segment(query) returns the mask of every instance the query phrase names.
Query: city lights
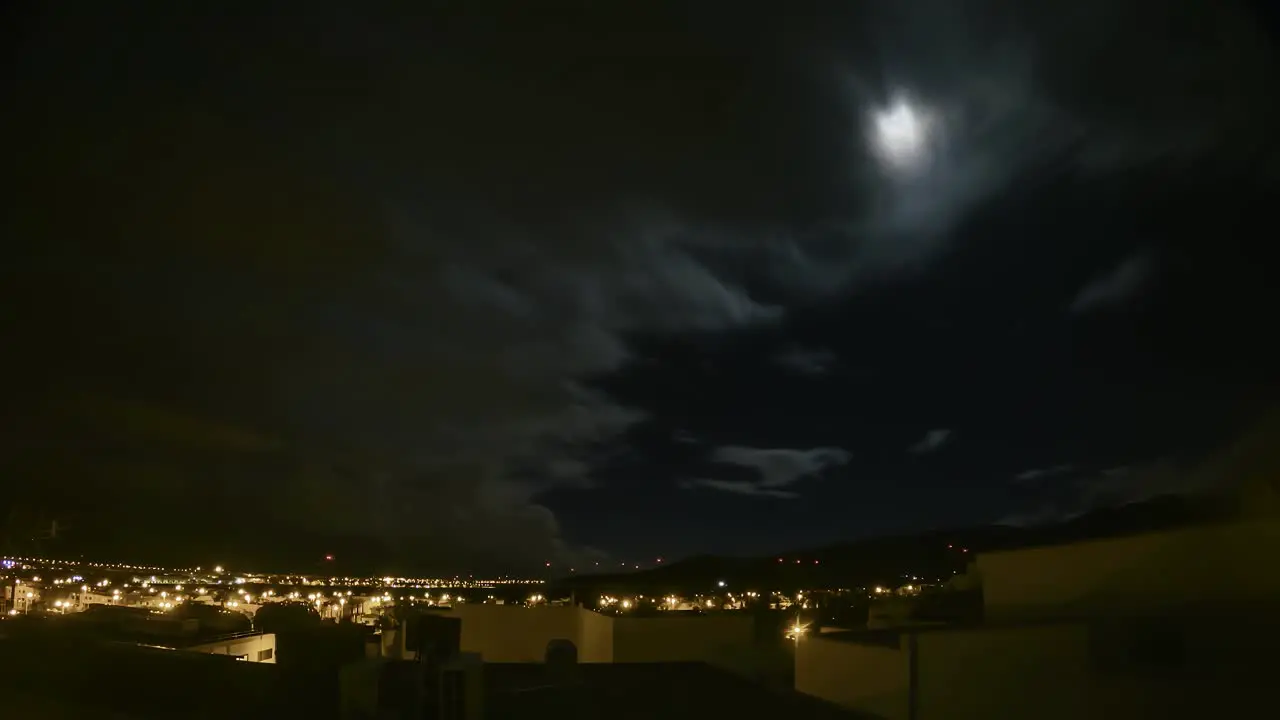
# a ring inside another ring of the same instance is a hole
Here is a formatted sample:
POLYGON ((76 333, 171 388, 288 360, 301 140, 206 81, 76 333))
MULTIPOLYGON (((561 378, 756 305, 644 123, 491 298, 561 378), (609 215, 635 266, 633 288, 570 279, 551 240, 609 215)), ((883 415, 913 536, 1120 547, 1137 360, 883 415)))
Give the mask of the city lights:
MULTIPOLYGON (((67 571, 71 562, 42 559, 25 560, 26 578, 13 580, 24 589, 12 595, 17 606, 0 606, 0 613, 70 615, 101 605, 141 608, 159 614, 172 612, 186 604, 213 606, 251 617, 264 604, 302 602, 325 619, 349 618, 367 624, 377 623, 377 617, 405 607, 454 607, 469 602, 527 608, 571 605, 571 594, 552 595, 548 581, 507 577, 488 579, 461 577, 416 578, 385 575, 378 577, 349 577, 288 574, 225 573, 220 565, 205 574, 198 570, 102 564, 87 579, 67 571), (47 580, 30 572, 39 566, 47 580), (60 596, 49 597, 56 587, 60 596), (480 588, 489 592, 468 594, 480 588)), ((905 573, 897 583, 850 590, 816 588, 730 591, 728 578, 712 579, 710 589, 704 592, 600 595, 591 606, 603 614, 630 616, 742 612, 755 608, 788 612, 821 608, 827 596, 850 593, 872 598, 919 595, 936 580, 905 573)), ((789 639, 808 633, 808 625, 798 616, 781 630, 789 639)), ((778 558, 788 569, 792 563, 809 565, 817 560, 791 557, 778 558)))

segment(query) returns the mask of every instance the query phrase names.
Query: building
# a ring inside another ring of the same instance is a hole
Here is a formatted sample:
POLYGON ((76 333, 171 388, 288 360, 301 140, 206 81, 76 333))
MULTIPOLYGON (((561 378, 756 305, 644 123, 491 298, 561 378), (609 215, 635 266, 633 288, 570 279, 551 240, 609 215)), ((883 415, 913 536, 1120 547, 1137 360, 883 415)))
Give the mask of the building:
POLYGON ((170 645, 173 649, 215 655, 223 655, 250 662, 275 663, 276 637, 273 633, 242 632, 213 637, 194 636, 170 645))
POLYGON ((613 720, 670 720, 719 718, 754 719, 855 720, 865 717, 795 692, 771 690, 726 671, 700 662, 590 664, 579 666, 570 682, 558 681, 548 666, 532 664, 485 664, 484 669, 484 701, 488 718, 609 718, 613 720))
MULTIPOLYGON (((493 605, 505 612, 477 611, 463 621, 449 613, 427 613, 407 621, 403 635, 398 629, 368 638, 365 657, 342 667, 342 718, 424 716, 423 709, 436 705, 439 717, 454 720, 515 717, 602 718, 617 720, 664 718, 809 718, 819 720, 851 720, 860 716, 786 688, 773 689, 702 662, 581 662, 575 645, 563 637, 543 642, 536 634, 536 623, 544 623, 543 635, 586 629, 588 646, 595 617, 608 622, 615 619, 573 607, 526 608, 493 605), (522 637, 506 651, 520 654, 519 662, 484 662, 478 653, 463 651, 467 621, 484 630, 470 641, 495 641, 502 632, 515 632, 522 637), (536 658, 531 648, 540 642, 536 658)), ((659 640, 670 639, 675 630, 669 629, 659 640)), ((610 627, 604 621, 593 629, 610 627)))
POLYGON ((461 648, 463 652, 479 653, 487 663, 541 663, 549 642, 556 640, 568 640, 576 646, 579 662, 587 663, 706 662, 725 667, 732 666, 751 654, 755 645, 755 619, 748 613, 733 613, 697 615, 671 612, 654 617, 616 617, 602 614, 576 606, 462 604, 452 608, 449 614, 462 620, 461 648))
POLYGON ((977 624, 809 635, 796 643, 796 690, 879 717, 919 720, 984 717, 1088 718, 1180 717, 1254 712, 1268 700, 1276 665, 1269 651, 1280 639, 1280 576, 1269 568, 1280 549, 1280 523, 1264 518, 1201 527, 980 555, 976 567, 984 593, 984 618, 977 624))
POLYGON ((39 586, 19 581, 14 584, 0 587, 0 607, 5 608, 5 612, 10 615, 28 614, 35 606, 43 600, 43 591, 39 586))
POLYGON ((113 643, 117 645, 140 645, 152 648, 203 654, 224 655, 241 661, 275 663, 276 636, 272 633, 250 632, 225 632, 216 627, 206 626, 200 619, 130 607, 95 604, 82 612, 47 618, 14 618, 14 627, 22 637, 29 639, 47 638, 51 643, 72 638, 87 642, 113 643))
POLYGON ((201 717, 219 715, 250 718, 291 716, 296 699, 280 695, 277 667, 266 663, 235 662, 232 658, 203 653, 173 651, 132 644, 105 642, 57 633, 37 632, 0 636, 0 691, 7 717, 102 717, 150 718, 201 717))
POLYGON ((462 620, 461 647, 462 652, 479 653, 486 662, 523 663, 542 662, 548 643, 560 639, 570 640, 577 648, 579 661, 589 663, 614 662, 613 618, 574 606, 558 606, 544 605, 529 607, 514 605, 459 604, 447 613, 462 620))

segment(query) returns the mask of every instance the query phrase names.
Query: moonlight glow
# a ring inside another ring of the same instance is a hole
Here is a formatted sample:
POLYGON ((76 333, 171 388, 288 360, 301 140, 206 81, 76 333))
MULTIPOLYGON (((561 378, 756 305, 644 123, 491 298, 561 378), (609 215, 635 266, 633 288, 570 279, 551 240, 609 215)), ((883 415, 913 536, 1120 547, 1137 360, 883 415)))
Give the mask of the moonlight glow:
POLYGON ((902 97, 896 97, 888 106, 871 110, 870 141, 875 154, 888 168, 896 172, 909 172, 917 170, 924 165, 928 155, 931 136, 935 128, 931 115, 923 108, 902 97))

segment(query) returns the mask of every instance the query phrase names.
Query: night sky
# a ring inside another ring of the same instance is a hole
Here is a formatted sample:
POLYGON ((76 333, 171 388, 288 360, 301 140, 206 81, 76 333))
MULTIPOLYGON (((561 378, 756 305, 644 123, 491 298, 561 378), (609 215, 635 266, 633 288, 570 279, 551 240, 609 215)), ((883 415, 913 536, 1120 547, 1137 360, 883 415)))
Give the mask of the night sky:
POLYGON ((4 221, 2 492, 11 526, 57 518, 63 530, 45 546, 103 559, 309 567, 330 552, 344 565, 467 572, 648 562, 700 553, 763 553, 877 535, 998 522, 1044 523, 1090 509, 1231 480, 1185 472, 1274 406, 1278 363, 1274 210, 1280 179, 1275 28, 1231 2, 981 1, 907 0, 753 5, 725 2, 424 3, 418 16, 380 16, 355 4, 308 3, 304 12, 196 12, 197 3, 38 3, 10 20, 6 154, 16 172, 4 221))

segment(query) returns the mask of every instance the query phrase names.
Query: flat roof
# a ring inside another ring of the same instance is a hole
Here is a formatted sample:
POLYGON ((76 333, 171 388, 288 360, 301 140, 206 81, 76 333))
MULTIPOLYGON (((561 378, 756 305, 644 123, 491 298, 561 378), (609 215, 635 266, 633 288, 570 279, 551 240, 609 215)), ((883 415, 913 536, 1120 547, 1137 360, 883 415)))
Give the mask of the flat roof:
POLYGON ((241 662, 229 657, 141 646, 136 644, 86 641, 82 638, 40 634, 32 634, 0 640, 0 696, 23 692, 31 701, 121 713, 128 717, 185 717, 191 711, 216 700, 232 708, 255 708, 269 698, 277 682, 279 670, 272 664, 241 662))
POLYGON ((1034 607, 1024 614, 1012 614, 971 622, 907 625, 868 630, 846 630, 807 635, 801 642, 820 640, 898 648, 902 637, 907 635, 998 630, 1069 625, 1083 625, 1177 621, 1201 622, 1211 618, 1231 618, 1242 626, 1258 618, 1274 617, 1274 603, 1263 600, 1244 602, 1204 602, 1118 607, 1103 611, 1086 608, 1077 609, 1070 606, 1034 607))
POLYGON ((866 717, 791 690, 773 689, 703 663, 618 663, 580 664, 576 666, 577 683, 556 685, 550 681, 545 664, 484 664, 486 712, 495 717, 555 718, 565 720, 608 718, 612 720, 680 720, 684 718, 730 717, 740 720, 791 718, 819 720, 855 720, 866 717))

